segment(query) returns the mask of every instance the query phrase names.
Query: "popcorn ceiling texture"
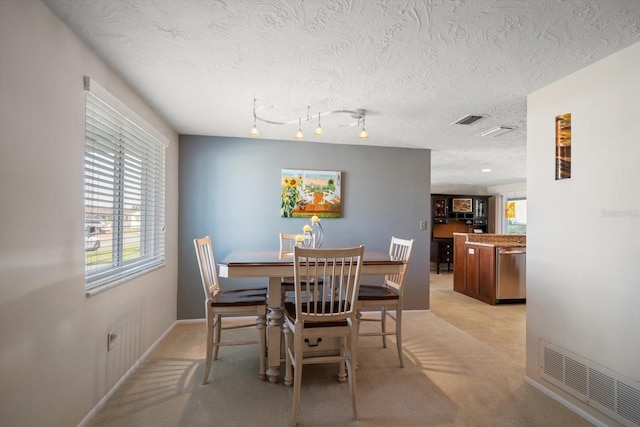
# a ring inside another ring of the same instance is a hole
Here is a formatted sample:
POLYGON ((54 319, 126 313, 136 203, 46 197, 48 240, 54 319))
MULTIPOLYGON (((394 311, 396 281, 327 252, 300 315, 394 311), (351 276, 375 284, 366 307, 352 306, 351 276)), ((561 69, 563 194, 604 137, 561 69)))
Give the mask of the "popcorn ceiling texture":
POLYGON ((181 134, 248 138, 254 98, 258 117, 291 125, 274 125, 258 122, 261 139, 292 140, 300 117, 307 141, 432 149, 432 185, 467 184, 486 186, 524 182, 526 178, 526 95, 640 40, 640 1, 634 0, 421 0, 226 0, 43 0, 66 24, 131 85, 181 134), (323 116, 324 137, 312 136, 318 114, 341 109, 367 109, 366 127, 371 137, 364 142, 358 139, 357 121, 345 113, 323 116), (517 130, 499 137, 477 137, 480 132, 499 125, 518 126, 517 130), (489 116, 469 126, 449 125, 466 114, 485 114, 489 116), (492 168, 492 173, 480 173, 481 168, 492 168), (311 121, 306 120, 309 105, 311 121))

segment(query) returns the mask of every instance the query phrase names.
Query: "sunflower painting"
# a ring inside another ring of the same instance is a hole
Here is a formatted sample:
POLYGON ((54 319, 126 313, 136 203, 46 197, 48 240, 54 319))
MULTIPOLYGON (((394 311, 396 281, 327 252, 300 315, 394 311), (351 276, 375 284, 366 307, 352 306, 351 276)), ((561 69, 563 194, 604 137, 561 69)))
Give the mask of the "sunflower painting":
POLYGON ((316 216, 326 218, 341 218, 341 171, 324 171, 283 169, 281 181, 281 217, 309 217, 316 216))

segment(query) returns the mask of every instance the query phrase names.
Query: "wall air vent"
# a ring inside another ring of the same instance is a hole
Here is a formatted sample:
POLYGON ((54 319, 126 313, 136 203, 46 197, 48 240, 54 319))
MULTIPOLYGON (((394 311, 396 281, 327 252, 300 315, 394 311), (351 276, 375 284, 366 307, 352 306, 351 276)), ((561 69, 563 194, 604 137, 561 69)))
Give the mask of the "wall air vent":
POLYGON ((640 426, 640 388, 638 383, 630 379, 541 339, 540 344, 540 357, 542 362, 540 368, 540 376, 551 383, 625 426, 640 426))
POLYGON ((449 124, 454 125, 469 125, 474 123, 477 121, 482 119, 486 117, 486 115, 466 115, 462 117, 451 123, 449 124))

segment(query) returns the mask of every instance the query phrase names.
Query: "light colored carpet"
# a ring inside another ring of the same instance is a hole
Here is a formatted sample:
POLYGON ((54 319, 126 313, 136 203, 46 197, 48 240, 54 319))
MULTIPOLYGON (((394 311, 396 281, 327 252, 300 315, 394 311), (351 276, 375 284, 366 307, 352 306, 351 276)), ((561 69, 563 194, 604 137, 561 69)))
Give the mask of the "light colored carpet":
MULTIPOLYGON (((388 339, 388 348, 382 348, 379 337, 360 337, 357 387, 360 421, 353 421, 347 383, 337 382, 337 365, 305 366, 298 426, 559 426, 591 426, 586 421, 525 383, 523 366, 428 312, 404 312, 404 331, 405 368, 400 369, 394 339, 388 339)), ((226 347, 220 350, 219 359, 213 363, 209 384, 201 385, 204 365, 205 324, 178 324, 121 387, 91 421, 89 426, 285 426, 289 423, 293 389, 281 383, 271 384, 258 379, 258 352, 255 346, 226 347)), ((224 333, 252 336, 253 330, 231 330, 224 333)), ((376 327, 370 322, 363 322, 363 328, 376 327)))

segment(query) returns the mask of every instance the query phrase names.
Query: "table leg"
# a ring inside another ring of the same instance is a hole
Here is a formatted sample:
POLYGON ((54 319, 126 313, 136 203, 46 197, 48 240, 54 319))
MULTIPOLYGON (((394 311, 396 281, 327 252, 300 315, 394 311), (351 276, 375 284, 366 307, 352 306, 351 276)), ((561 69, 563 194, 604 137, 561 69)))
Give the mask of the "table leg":
POLYGON ((269 277, 268 298, 267 326, 268 340, 268 352, 267 375, 270 382, 275 383, 278 381, 280 373, 281 355, 281 338, 283 319, 283 311, 281 295, 281 277, 269 277))

